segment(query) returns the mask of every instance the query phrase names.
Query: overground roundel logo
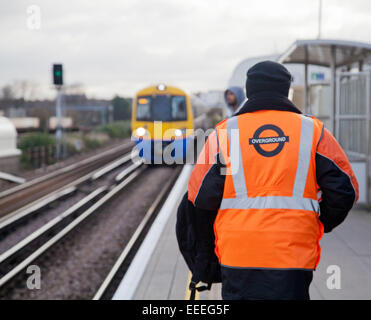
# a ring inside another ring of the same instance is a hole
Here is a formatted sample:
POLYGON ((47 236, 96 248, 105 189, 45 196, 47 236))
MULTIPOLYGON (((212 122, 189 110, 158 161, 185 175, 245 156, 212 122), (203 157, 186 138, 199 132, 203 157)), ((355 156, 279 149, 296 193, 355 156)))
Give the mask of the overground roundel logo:
POLYGON ((286 142, 289 142, 289 136, 285 136, 281 128, 277 126, 271 124, 267 124, 258 128, 255 132, 252 138, 249 139, 249 144, 254 146, 255 150, 260 154, 265 157, 273 157, 281 152, 286 142), (279 136, 265 137, 259 137, 265 130, 272 130, 276 132, 279 136), (260 146, 265 144, 277 144, 276 148, 270 151, 265 150, 260 146))

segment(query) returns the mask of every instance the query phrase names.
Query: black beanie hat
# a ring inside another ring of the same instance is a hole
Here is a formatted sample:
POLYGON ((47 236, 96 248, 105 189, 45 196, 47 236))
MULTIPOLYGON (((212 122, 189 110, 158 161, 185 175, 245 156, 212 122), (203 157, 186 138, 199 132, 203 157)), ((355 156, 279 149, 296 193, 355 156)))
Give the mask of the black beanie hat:
POLYGON ((250 98, 256 94, 262 92, 269 92, 278 94, 287 97, 291 83, 292 77, 289 71, 281 64, 271 61, 264 61, 254 65, 249 69, 247 73, 246 88, 246 94, 247 98, 250 98))

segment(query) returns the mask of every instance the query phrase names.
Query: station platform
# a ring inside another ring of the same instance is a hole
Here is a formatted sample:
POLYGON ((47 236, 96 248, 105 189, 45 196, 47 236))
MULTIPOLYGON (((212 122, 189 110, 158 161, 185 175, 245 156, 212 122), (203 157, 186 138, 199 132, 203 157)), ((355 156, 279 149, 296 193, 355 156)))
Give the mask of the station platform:
MULTIPOLYGON (((329 234, 325 234, 321 241, 322 250, 321 261, 318 268, 314 273, 314 277, 310 290, 311 300, 348 299, 371 299, 371 212, 364 209, 353 209, 349 214, 345 222, 329 234), (340 280, 335 286, 330 284, 334 278, 334 271, 339 276, 336 281, 340 280)), ((176 209, 168 213, 166 220, 162 219, 163 227, 154 244, 152 238, 148 241, 153 247, 152 252, 137 251, 143 257, 133 261, 132 272, 127 272, 128 279, 123 279, 113 299, 125 299, 148 300, 152 299, 165 300, 178 300, 189 299, 188 285, 190 278, 190 273, 178 248, 175 232, 176 216, 176 209), (131 278, 137 277, 136 281, 131 278)), ((214 284, 211 291, 198 292, 195 299, 204 300, 221 300, 221 284, 214 284)), ((184 168, 182 174, 186 182, 177 182, 177 199, 172 204, 173 208, 177 208, 180 201, 186 190, 188 178, 191 168, 184 168)), ((159 226, 154 226, 156 232, 159 226)))

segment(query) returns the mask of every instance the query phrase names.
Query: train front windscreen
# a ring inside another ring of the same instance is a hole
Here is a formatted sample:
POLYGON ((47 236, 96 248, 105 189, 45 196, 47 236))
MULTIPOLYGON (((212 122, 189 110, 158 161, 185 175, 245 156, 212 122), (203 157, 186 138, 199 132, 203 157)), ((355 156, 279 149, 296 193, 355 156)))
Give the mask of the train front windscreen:
POLYGON ((136 121, 161 121, 165 122, 180 121, 186 121, 187 117, 186 100, 184 96, 156 95, 158 96, 146 96, 138 97, 137 104, 136 121))

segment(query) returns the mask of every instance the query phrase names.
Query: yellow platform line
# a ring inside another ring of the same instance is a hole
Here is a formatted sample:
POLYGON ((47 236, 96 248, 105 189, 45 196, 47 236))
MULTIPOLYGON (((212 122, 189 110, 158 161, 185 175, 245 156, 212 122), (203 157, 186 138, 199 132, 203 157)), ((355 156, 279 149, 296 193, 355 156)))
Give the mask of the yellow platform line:
MULTIPOLYGON (((189 300, 191 292, 189 289, 189 285, 192 277, 192 273, 189 271, 187 283, 185 296, 185 300, 189 300)), ((195 300, 199 300, 199 293, 196 289, 195 300)))

